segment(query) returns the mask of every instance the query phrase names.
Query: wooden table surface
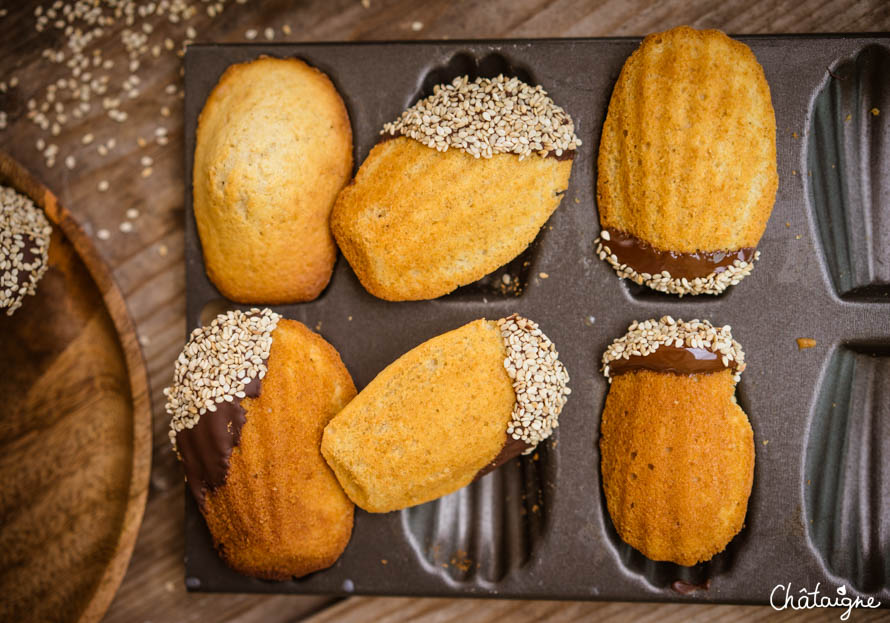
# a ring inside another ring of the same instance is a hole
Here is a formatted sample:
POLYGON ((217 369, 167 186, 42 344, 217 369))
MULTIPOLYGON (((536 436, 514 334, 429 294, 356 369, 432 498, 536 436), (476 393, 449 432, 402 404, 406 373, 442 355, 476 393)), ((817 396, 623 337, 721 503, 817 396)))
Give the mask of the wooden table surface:
MULTIPOLYGON (((100 63, 91 79, 108 73, 111 85, 105 97, 113 96, 130 74, 126 44, 135 34, 145 33, 147 50, 135 72, 140 82, 123 88, 138 91, 131 100, 126 93, 117 109, 128 114, 125 122, 109 118, 99 95, 92 95, 90 110, 77 119, 65 108, 66 121, 53 136, 51 122, 45 131, 28 118, 28 100, 34 98, 37 112, 47 97, 47 86, 72 71, 45 58, 44 49, 63 51, 70 59, 69 37, 50 20, 41 33, 36 30, 35 9, 42 3, 44 16, 52 2, 0 2, 0 109, 6 113, 7 128, 0 130, 3 147, 44 181, 95 239, 120 286, 138 330, 150 377, 154 423, 154 450, 150 492, 144 520, 129 569, 105 619, 110 622, 221 621, 292 621, 313 612, 315 621, 374 620, 510 620, 653 619, 680 620, 725 617, 741 620, 784 617, 765 607, 426 599, 354 598, 337 603, 322 597, 187 594, 183 583, 183 476, 169 448, 162 390, 172 378, 173 363, 185 339, 185 274, 183 262, 183 171, 180 57, 175 52, 186 37, 199 42, 236 42, 273 35, 275 41, 602 36, 638 35, 680 24, 719 28, 731 33, 861 32, 890 30, 890 4, 885 0, 863 2, 828 0, 726 0, 714 3, 574 0, 430 1, 371 0, 271 1, 258 2, 182 0, 198 8, 193 18, 175 23, 154 16, 136 19, 129 34, 123 17, 108 25, 86 53, 96 49, 115 66, 105 70, 100 63), (42 150, 55 143, 58 151, 51 169, 36 142, 43 139, 42 150)), ((871 619, 876 612, 856 611, 855 620, 871 619)), ((819 617, 834 621, 838 612, 817 611, 819 617)), ((810 612, 789 613, 793 619, 814 615, 810 612)))

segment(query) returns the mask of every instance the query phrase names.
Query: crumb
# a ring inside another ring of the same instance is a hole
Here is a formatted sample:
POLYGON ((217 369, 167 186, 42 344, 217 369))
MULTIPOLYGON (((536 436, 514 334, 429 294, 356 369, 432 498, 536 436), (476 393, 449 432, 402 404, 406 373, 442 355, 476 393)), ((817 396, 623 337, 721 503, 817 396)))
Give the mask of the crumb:
POLYGON ((381 559, 381 564, 386 565, 388 564, 388 560, 386 559, 381 559))
POLYGON ((790 222, 786 221, 785 226, 787 227, 785 228, 790 228, 790 222))
POLYGON ((800 236, 799 234, 795 236, 796 241, 801 239, 801 234, 800 236))
POLYGON ((577 198, 575 198, 574 201, 576 204, 580 204, 580 200, 577 198))
POLYGON ((353 317, 354 316, 349 315, 351 316, 348 316, 347 320, 350 321, 352 321, 353 317))
POLYGON ((538 504, 534 504, 531 509, 533 513, 538 513, 540 509, 539 505, 538 504))
POLYGON ((315 326, 315 328, 316 332, 320 332, 322 328, 322 322, 320 319, 315 326))
POLYGON ((371 0, 361 0, 361 3, 362 7, 366 9, 370 9, 371 5, 371 0))
POLYGON ((792 132, 792 138, 797 139, 799 138, 799 136, 797 132, 792 132))
POLYGON ((545 272, 541 272, 540 271, 539 276, 541 279, 545 279, 549 278, 549 274, 545 272))
POLYGON ((876 107, 874 107, 869 111, 873 116, 877 117, 880 113, 880 109, 876 107))
POLYGON ((166 245, 162 244, 158 246, 158 254, 162 257, 166 257, 168 253, 168 248, 166 245))
POLYGON ((769 441, 770 440, 763 440, 762 443, 764 446, 768 445, 769 441))
POLYGON ((848 113, 845 118, 845 122, 849 122, 852 118, 852 115, 849 113, 848 113))
POLYGON ((802 350, 815 347, 817 345, 817 341, 813 338, 808 338, 800 337, 796 339, 799 350, 802 350))
POLYGON ((797 171, 796 170, 792 170, 792 175, 796 176, 797 175, 797 171))

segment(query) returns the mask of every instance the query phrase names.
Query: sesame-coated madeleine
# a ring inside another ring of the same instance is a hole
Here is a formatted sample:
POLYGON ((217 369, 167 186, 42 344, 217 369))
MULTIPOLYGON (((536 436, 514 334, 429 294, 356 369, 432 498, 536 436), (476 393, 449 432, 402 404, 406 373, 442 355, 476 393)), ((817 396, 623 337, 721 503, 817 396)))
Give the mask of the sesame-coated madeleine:
POLYGON ((603 356, 603 371, 611 383, 602 418, 600 444, 603 485, 609 513, 620 538, 649 558, 690 566, 707 560, 722 551, 743 526, 753 481, 754 447, 752 426, 734 398, 735 384, 745 367, 743 350, 732 337, 729 327, 716 328, 706 321, 679 322, 667 316, 658 321, 633 322, 625 336, 614 341, 603 356))
POLYGON ((568 375, 552 343, 532 321, 515 315, 496 321, 480 319, 426 341, 405 354, 378 374, 325 428, 321 451, 352 501, 369 512, 386 512, 420 504, 453 492, 523 452, 529 452, 552 433, 569 392, 568 375))
POLYGON ((11 316, 22 304, 25 296, 35 294, 37 284, 48 268, 48 253, 52 232, 52 228, 42 210, 27 197, 8 187, 0 186, 0 310, 5 309, 7 315, 11 316))
POLYGON ((718 294, 750 273, 759 254, 756 249, 773 208, 778 182, 776 159, 776 124, 769 88, 762 68, 749 47, 715 30, 698 31, 684 26, 648 36, 626 62, 613 91, 601 137, 598 162, 597 201, 602 232, 597 241, 597 254, 622 277, 664 292, 678 294, 718 294))
POLYGON ((188 485, 199 504, 220 555, 227 564, 240 573, 266 579, 285 580, 331 566, 349 542, 353 521, 353 507, 319 452, 324 425, 355 395, 354 385, 335 348, 297 321, 284 319, 267 309, 247 312, 231 311, 216 318, 209 326, 196 329, 178 359, 173 386, 165 390, 168 411, 172 415, 170 439, 184 466, 188 485))
POLYGON ((250 304, 279 304, 315 300, 330 280, 337 251, 328 224, 335 198, 352 173, 352 134, 348 112, 337 90, 324 73, 295 58, 282 59, 262 57, 254 61, 232 65, 225 71, 204 105, 197 127, 193 174, 193 207, 207 274, 222 294, 231 300, 250 304))
POLYGON ((458 78, 451 84, 437 86, 434 94, 411 107, 397 120, 384 126, 382 140, 371 151, 352 183, 340 192, 332 212, 331 227, 338 244, 363 286, 376 297, 394 301, 434 299, 479 279, 515 258, 530 244, 561 201, 569 181, 574 151, 580 145, 570 116, 547 96, 541 87, 531 87, 516 78, 458 78))

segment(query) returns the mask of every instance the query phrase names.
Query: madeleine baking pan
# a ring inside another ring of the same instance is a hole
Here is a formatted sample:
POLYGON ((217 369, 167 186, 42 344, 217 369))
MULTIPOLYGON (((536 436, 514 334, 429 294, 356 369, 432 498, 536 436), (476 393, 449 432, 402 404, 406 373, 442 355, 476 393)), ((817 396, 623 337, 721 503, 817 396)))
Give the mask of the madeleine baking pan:
POLYGON ((617 39, 270 45, 194 45, 187 51, 185 117, 187 316, 189 331, 229 306, 206 278, 191 208, 191 174, 197 116, 225 67, 263 55, 299 57, 327 73, 341 92, 353 124, 356 167, 364 160, 382 127, 437 84, 461 76, 511 74, 540 85, 573 116, 581 145, 563 203, 522 256, 488 277, 434 301, 390 303, 367 294, 341 256, 328 289, 314 302, 274 308, 318 331, 339 350, 359 390, 390 362, 422 341, 480 317, 497 318, 518 312, 537 321, 557 346, 572 378, 572 392, 555 435, 532 455, 516 459, 461 491, 418 507, 378 516, 357 509, 352 541, 334 567, 298 580, 272 583, 241 576, 220 562, 195 502, 186 497, 186 584, 191 590, 213 591, 767 603, 777 584, 835 594, 836 589, 890 603, 890 36, 743 36, 765 69, 776 113, 779 189, 754 273, 722 295, 677 298, 620 281, 608 265, 594 256, 593 242, 599 231, 594 189, 597 144, 614 82, 640 39, 617 39), (749 360, 736 394, 755 432, 756 467, 745 527, 721 555, 691 568, 650 561, 620 541, 605 508, 599 468, 599 423, 608 385, 598 368, 603 351, 633 320, 665 315, 731 325, 749 360), (814 338, 815 347, 799 350, 796 338, 814 338))

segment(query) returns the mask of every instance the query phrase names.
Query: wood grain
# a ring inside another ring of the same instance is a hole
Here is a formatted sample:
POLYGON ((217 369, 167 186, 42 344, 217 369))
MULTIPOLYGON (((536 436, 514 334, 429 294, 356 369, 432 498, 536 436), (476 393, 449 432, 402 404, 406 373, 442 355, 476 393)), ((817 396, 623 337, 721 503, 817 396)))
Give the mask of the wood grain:
MULTIPOLYGON (((181 472, 168 448, 162 390, 172 377, 173 364, 185 337, 184 313, 182 120, 180 99, 163 91, 167 84, 179 84, 180 58, 167 52, 142 71, 143 95, 125 107, 131 119, 120 125, 97 112, 64 129, 56 140, 62 153, 76 153, 78 165, 73 172, 58 164, 48 171, 34 145, 41 133, 24 117, 26 102, 59 73, 40 58, 41 49, 54 43, 52 36, 33 32, 33 1, 10 5, 8 16, 0 20, 0 47, 4 60, 0 80, 19 75, 20 86, 0 96, 0 106, 9 113, 10 127, 1 133, 3 144, 51 185, 89 233, 105 227, 114 235, 96 245, 111 266, 142 339, 151 382, 154 435, 153 469, 146 516, 127 575, 106 617, 107 621, 291 621, 330 602, 324 597, 186 594, 183 583, 183 485, 181 472), (80 145, 81 137, 89 130, 98 141, 115 135, 119 147, 105 158, 80 145), (137 138, 150 137, 160 123, 169 129, 170 142, 165 148, 152 142, 140 149, 137 138), (129 207, 141 210, 132 234, 120 234, 117 229, 129 207), (140 156, 154 158, 152 177, 140 178, 140 156), (112 189, 98 194, 96 185, 105 178, 112 189), (163 119, 158 112, 162 106, 169 106, 172 116, 163 119)), ((518 37, 614 36, 641 35, 682 23, 742 33, 890 31, 890 4, 883 0, 732 0, 704 3, 676 0, 662 2, 566 0, 432 1, 372 0, 368 9, 357 0, 324 0, 296 3, 283 0, 268 0, 251 6, 228 3, 222 15, 211 21, 202 10, 190 23, 198 31, 197 41, 243 42, 246 30, 276 27, 276 41, 518 37), (284 37, 279 27, 288 24, 293 34, 284 37)), ((520 618, 536 613, 563 620, 599 617, 617 619, 723 616, 754 621, 773 614, 769 608, 756 608, 635 604, 526 603, 452 600, 397 600, 356 598, 334 611, 351 620, 406 620, 415 616, 433 620, 493 620, 505 613, 520 618)), ((118 60, 112 73, 117 81, 126 78, 125 54, 117 37, 107 37, 100 45, 106 58, 118 60)), ((182 37, 183 25, 159 24, 151 37, 182 37)))
POLYGON ((53 225, 47 270, 34 297, 28 297, 17 313, 0 321, 0 394, 6 397, 0 432, 0 565, 0 621, 98 621, 105 612, 125 572, 141 522, 147 494, 151 445, 147 379, 137 340, 123 300, 93 244, 51 192, 4 153, 0 152, 0 182, 28 195, 46 212, 53 225))

